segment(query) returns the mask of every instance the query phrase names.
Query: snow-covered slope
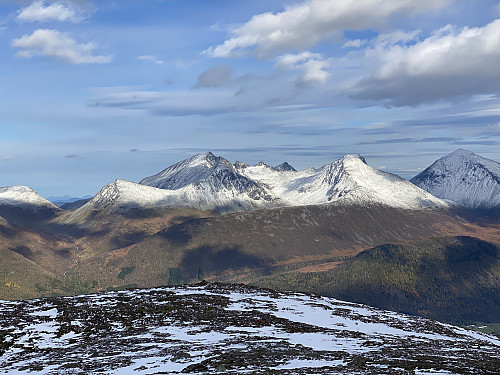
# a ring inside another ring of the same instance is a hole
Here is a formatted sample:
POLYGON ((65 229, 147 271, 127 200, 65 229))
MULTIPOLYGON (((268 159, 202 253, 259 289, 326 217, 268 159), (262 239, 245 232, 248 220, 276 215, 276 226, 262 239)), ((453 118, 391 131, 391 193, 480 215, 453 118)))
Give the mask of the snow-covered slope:
POLYGON ((240 170, 244 175, 266 186, 271 193, 280 198, 285 205, 294 206, 322 204, 332 202, 367 204, 383 204, 393 207, 413 209, 447 207, 446 203, 410 183, 399 176, 377 170, 367 165, 364 159, 358 155, 347 155, 330 164, 318 169, 311 168, 300 172, 288 171, 278 171, 265 165, 250 167, 240 170))
POLYGON ((147 177, 140 181, 140 184, 168 190, 174 190, 183 188, 191 184, 199 184, 201 188, 207 188, 214 191, 227 190, 231 190, 237 193, 249 193, 251 197, 265 196, 266 192, 258 186, 252 181, 237 172, 234 166, 227 160, 221 157, 216 157, 210 152, 203 154, 197 154, 190 158, 177 163, 155 175, 147 177))
POLYGON ((41 196, 34 190, 26 186, 10 186, 8 187, 0 187, 0 206, 10 206, 33 210, 44 209, 51 209, 58 210, 58 208, 52 203, 41 196))
POLYGON ((117 180, 103 187, 92 200, 70 214, 71 218, 76 219, 92 212, 107 209, 112 212, 124 212, 133 209, 176 208, 191 208, 201 210, 216 210, 222 213, 237 211, 249 211, 260 208, 273 207, 273 202, 265 199, 254 198, 244 193, 236 196, 232 190, 222 188, 217 190, 210 184, 214 181, 201 181, 173 190, 160 189, 123 180, 117 180))
POLYGON ((79 373, 133 374, 211 374, 216 373, 251 374, 496 374, 500 360, 500 341, 496 338, 423 318, 405 315, 324 297, 261 290, 243 286, 210 284, 201 286, 110 292, 94 295, 21 301, 0 301, 0 327, 3 339, 0 349, 0 374, 56 374, 79 373))
POLYGON ((177 199, 194 208, 211 209, 235 210, 258 208, 272 205, 274 198, 270 196, 266 189, 252 180, 237 172, 236 168, 228 161, 221 157, 217 157, 210 152, 203 154, 199 154, 171 166, 156 175, 141 180, 140 184, 172 191, 169 195, 173 200, 177 199))
POLYGON ((144 179, 138 184, 122 180, 107 184, 91 201, 75 212, 76 216, 107 207, 112 211, 122 211, 132 208, 190 208, 202 210, 213 210, 223 213, 287 206, 297 206, 314 205, 336 202, 344 204, 380 204, 398 208, 413 209, 436 208, 447 207, 446 203, 399 177, 370 168, 359 155, 348 155, 330 164, 318 169, 310 168, 303 171, 297 171, 286 162, 276 167, 271 167, 262 162, 254 166, 239 162, 234 165, 222 157, 217 157, 210 153, 199 154, 171 166, 156 175, 144 179))
POLYGON ((500 164, 492 160, 485 158, 463 149, 458 149, 452 153, 441 158, 411 180, 411 182, 434 195, 443 199, 451 200, 469 208, 491 208, 500 206, 500 164))

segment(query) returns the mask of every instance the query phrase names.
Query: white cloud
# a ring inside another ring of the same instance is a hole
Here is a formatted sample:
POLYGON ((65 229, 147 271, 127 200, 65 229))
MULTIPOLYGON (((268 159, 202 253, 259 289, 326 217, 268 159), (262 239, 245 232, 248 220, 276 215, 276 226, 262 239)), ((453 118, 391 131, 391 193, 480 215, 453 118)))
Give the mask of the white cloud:
POLYGON ((16 56, 26 58, 30 58, 34 56, 43 56, 63 61, 69 64, 86 64, 97 63, 101 64, 108 63, 112 60, 112 56, 108 55, 92 55, 97 46, 93 43, 80 44, 66 34, 60 32, 56 30, 43 29, 39 29, 34 31, 31 35, 26 35, 12 41, 12 46, 20 49, 16 56))
POLYGON ((42 0, 36 0, 30 5, 19 10, 17 18, 18 20, 26 22, 36 22, 59 21, 64 22, 66 21, 76 23, 83 21, 87 18, 87 14, 78 7, 70 2, 65 2, 59 1, 49 2, 42 0))
POLYGON ((459 30, 447 25, 424 40, 409 45, 388 43, 384 41, 368 52, 367 56, 378 59, 380 65, 370 77, 361 81, 356 85, 354 97, 364 99, 386 100, 391 105, 417 105, 422 103, 465 96, 500 92, 500 24, 500 20, 496 20, 485 26, 473 28, 465 27, 459 30))
POLYGON ((233 36, 220 45, 208 49, 203 52, 214 57, 231 57, 244 55, 250 52, 255 53, 262 58, 271 58, 277 55, 291 50, 298 51, 303 51, 313 46, 321 40, 328 39, 338 34, 344 30, 362 30, 382 26, 392 17, 400 15, 410 16, 441 7, 451 2, 452 0, 339 0, 332 1, 321 0, 309 0, 300 4, 286 8, 282 13, 265 13, 256 15, 249 21, 232 32, 233 36))
POLYGON ((163 61, 159 59, 155 56, 149 55, 142 55, 144 56, 139 56, 138 55, 137 60, 146 61, 152 62, 152 63, 161 65, 162 63, 163 65, 163 61))
POLYGON ((330 60, 322 58, 321 54, 305 51, 298 54, 286 54, 279 57, 276 64, 276 67, 289 70, 300 70, 302 73, 299 78, 299 82, 304 83, 324 83, 329 78, 330 74, 327 70, 330 66, 330 60))
POLYGON ((417 41, 420 34, 421 34, 421 30, 416 30, 408 32, 400 31, 402 30, 398 30, 388 33, 383 33, 378 35, 375 39, 374 43, 377 49, 385 48, 389 46, 389 47, 395 44, 403 43, 407 43, 413 41, 417 41))
POLYGON ((367 43, 367 40, 356 39, 354 40, 350 40, 343 44, 342 47, 343 48, 359 48, 363 46, 367 43))

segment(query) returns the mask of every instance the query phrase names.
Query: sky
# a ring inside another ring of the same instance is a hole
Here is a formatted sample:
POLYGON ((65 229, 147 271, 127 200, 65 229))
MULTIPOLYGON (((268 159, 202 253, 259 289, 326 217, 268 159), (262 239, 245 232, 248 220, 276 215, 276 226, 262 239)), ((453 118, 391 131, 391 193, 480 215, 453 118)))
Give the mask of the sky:
POLYGON ((28 185, 44 196, 95 194, 101 187, 118 178, 136 182, 196 153, 211 151, 229 160, 274 165, 287 161, 297 169, 323 166, 348 153, 361 154, 372 167, 411 178, 440 157, 461 147, 499 162, 500 140, 500 1, 480 0, 125 0, 0 0, 0 186, 28 185))

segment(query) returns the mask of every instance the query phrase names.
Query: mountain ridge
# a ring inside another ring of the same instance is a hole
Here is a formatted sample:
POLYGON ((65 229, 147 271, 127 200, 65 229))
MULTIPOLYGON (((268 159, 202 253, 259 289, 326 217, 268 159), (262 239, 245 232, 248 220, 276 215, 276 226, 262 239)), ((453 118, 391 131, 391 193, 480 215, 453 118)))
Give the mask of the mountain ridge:
MULTIPOLYGON (((365 159, 358 155, 347 155, 318 169, 314 168, 298 171, 285 162, 275 167, 271 167, 262 162, 252 166, 238 161, 233 165, 228 160, 209 153, 198 154, 175 164, 154 175, 141 180, 140 184, 172 191, 184 189, 191 186, 199 192, 205 191, 207 195, 212 194, 212 200, 217 200, 217 196, 223 196, 228 194, 234 198, 222 200, 220 204, 206 205, 205 209, 214 209, 218 211, 230 212, 263 208, 322 204, 338 201, 348 204, 356 203, 363 204, 384 204, 396 207, 412 209, 447 207, 446 203, 415 187, 401 177, 377 170, 367 165, 365 159), (241 199, 244 203, 237 202, 241 199)), ((203 205, 192 203, 196 208, 203 209, 203 205)))

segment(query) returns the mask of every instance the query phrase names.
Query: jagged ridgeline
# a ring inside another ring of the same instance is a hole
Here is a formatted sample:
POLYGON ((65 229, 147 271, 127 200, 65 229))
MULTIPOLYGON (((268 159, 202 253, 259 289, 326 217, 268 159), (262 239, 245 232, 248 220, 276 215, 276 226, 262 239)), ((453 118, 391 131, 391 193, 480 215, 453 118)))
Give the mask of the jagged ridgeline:
POLYGON ((168 208, 186 208, 224 213, 238 212, 283 207, 314 205, 336 202, 344 204, 381 204, 393 207, 408 209, 447 208, 448 204, 398 176, 377 170, 367 165, 365 159, 358 155, 347 155, 342 158, 320 168, 311 168, 298 172, 286 162, 272 168, 261 162, 254 166, 239 162, 232 164, 224 158, 215 156, 211 152, 204 154, 199 154, 171 166, 153 176, 145 178, 138 184, 122 180, 118 180, 107 185, 89 202, 77 210, 67 219, 71 222, 78 222, 90 214, 103 210, 122 212, 137 209, 168 208))

